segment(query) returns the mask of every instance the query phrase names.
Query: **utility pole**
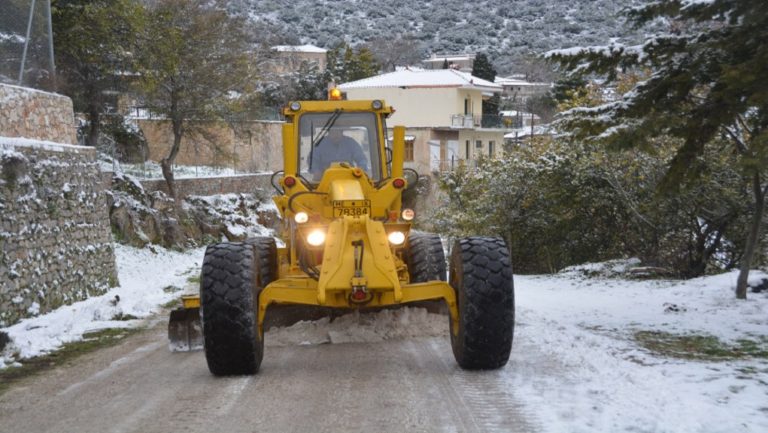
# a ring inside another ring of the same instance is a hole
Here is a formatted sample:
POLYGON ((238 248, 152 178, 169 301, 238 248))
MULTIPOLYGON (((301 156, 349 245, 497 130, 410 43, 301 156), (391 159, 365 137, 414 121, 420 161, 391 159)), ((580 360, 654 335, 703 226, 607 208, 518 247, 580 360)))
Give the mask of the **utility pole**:
POLYGON ((54 57, 53 33, 52 26, 51 0, 47 0, 45 3, 46 7, 47 23, 48 36, 49 50, 49 62, 50 72, 51 86, 52 86, 51 90, 55 92, 57 90, 57 86, 56 71, 54 57))
POLYGON ((24 45, 18 80, 18 85, 21 86, 23 85, 23 78, 28 48, 30 41, 33 18, 35 7, 36 0, 32 0, 30 6, 26 36, 24 43, 24 45))
MULTIPOLYGON (((47 24, 48 42, 48 52, 49 70, 51 82, 51 86, 50 90, 56 91, 57 90, 53 40, 52 19, 50 0, 45 0, 44 4, 47 24)), ((19 72, 18 83, 19 87, 23 85, 24 73, 26 65, 27 54, 31 39, 31 33, 35 9, 36 4, 36 0, 31 0, 26 34, 21 62, 19 72)))

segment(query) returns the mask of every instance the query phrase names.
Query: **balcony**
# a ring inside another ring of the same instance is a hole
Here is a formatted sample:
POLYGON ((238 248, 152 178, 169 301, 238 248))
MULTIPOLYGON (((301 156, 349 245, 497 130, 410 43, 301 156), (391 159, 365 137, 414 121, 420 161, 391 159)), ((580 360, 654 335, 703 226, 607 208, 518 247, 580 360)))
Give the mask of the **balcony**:
POLYGON ((451 115, 451 128, 466 128, 470 129, 477 128, 509 128, 511 122, 498 115, 484 115, 462 114, 451 115))
POLYGON ((474 120, 474 116, 470 114, 455 114, 451 116, 451 122, 450 124, 452 128, 470 128, 470 129, 475 127, 474 120))

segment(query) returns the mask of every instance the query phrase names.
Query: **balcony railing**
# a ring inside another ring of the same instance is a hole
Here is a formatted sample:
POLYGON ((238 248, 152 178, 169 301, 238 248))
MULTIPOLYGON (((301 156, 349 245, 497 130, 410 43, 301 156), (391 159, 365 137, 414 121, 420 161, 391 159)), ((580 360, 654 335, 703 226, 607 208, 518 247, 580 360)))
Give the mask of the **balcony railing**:
POLYGON ((474 116, 470 114, 455 114, 451 116, 451 127, 456 128, 475 128, 474 120, 474 116))
POLYGON ((451 116, 451 127, 456 128, 507 128, 511 127, 512 121, 511 119, 505 119, 501 116, 497 115, 483 115, 461 114, 456 114, 451 116))

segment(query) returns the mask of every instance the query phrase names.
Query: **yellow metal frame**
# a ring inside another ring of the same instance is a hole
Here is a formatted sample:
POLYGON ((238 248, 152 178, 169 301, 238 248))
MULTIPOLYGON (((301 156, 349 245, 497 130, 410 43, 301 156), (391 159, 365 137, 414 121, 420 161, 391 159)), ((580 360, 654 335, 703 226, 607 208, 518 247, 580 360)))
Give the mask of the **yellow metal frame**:
MULTIPOLYGON (((258 336, 263 335, 263 326, 267 309, 274 304, 292 304, 339 308, 383 307, 430 300, 445 300, 452 322, 451 333, 458 334, 458 309, 455 290, 445 281, 411 283, 402 254, 406 245, 391 245, 387 234, 392 231, 401 231, 407 235, 411 223, 400 220, 402 190, 407 186, 403 174, 405 128, 401 126, 394 127, 391 169, 388 178, 375 185, 361 170, 340 164, 334 164, 324 172, 323 177, 317 185, 306 185, 297 179, 298 161, 298 137, 294 122, 304 113, 331 112, 338 109, 347 112, 373 112, 378 114, 377 124, 381 156, 386 155, 384 119, 394 111, 382 101, 380 105, 370 101, 302 101, 297 104, 292 102, 284 111, 287 120, 283 128, 284 175, 280 181, 285 193, 274 198, 283 220, 283 238, 288 246, 278 249, 277 278, 260 291, 258 303, 258 336), (322 250, 322 262, 315 265, 320 267, 316 280, 305 273, 299 264, 297 248, 307 248, 309 254, 322 250), (371 212, 363 215, 334 217, 334 203, 369 203, 371 212), (326 240, 322 246, 314 247, 307 246, 306 237, 311 230, 325 230, 326 240), (299 212, 307 212, 311 219, 305 224, 294 223, 294 215, 299 212), (351 299, 355 290, 365 290, 364 303, 351 299), (293 184, 286 185, 285 180, 294 176, 293 184), (395 180, 402 184, 395 187, 395 180)), ((388 173, 385 158, 381 158, 382 173, 388 173)), ((196 300, 184 298, 185 306, 194 304, 196 300)))
MULTIPOLYGON (((318 290, 318 282, 308 277, 286 277, 271 283, 260 292, 259 299, 258 324, 259 335, 263 335, 263 325, 268 307, 273 304, 293 304, 355 309, 361 306, 349 303, 349 290, 337 290, 327 291, 323 303, 319 302, 318 290)), ((372 291, 372 299, 363 307, 382 307, 405 304, 413 302, 444 299, 446 303, 452 323, 451 330, 454 335, 458 335, 458 308, 454 289, 447 282, 439 281, 401 285, 399 293, 400 299, 396 300, 394 290, 372 291)))

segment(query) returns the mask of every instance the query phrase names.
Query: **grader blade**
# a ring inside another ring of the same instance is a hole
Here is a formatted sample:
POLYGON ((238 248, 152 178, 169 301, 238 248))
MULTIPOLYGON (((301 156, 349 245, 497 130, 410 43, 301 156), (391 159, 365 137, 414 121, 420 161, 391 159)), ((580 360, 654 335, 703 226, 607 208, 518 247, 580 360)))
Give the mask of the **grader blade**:
POLYGON ((173 310, 170 314, 170 318, 168 327, 169 349, 174 352, 185 352, 203 349, 203 340, 202 327, 200 317, 199 298, 195 297, 186 297, 183 299, 184 307, 173 310))

